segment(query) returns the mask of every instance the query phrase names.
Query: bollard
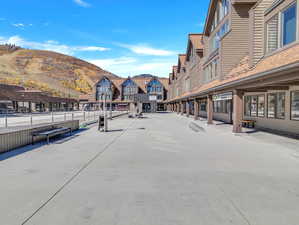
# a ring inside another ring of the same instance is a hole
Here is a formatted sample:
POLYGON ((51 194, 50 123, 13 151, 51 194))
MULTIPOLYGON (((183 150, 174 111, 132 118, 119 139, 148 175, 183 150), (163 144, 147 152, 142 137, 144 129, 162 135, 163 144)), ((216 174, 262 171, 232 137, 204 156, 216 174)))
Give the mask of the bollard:
POLYGON ((72 113, 72 120, 74 120, 74 113, 72 113))
POLYGON ((33 117, 31 112, 30 117, 30 126, 34 125, 33 124, 33 117))
POLYGON ((86 119, 85 110, 83 113, 84 122, 86 119))
POLYGON ((52 110, 51 114, 52 118, 52 123, 54 123, 54 115, 52 110))
POLYGON ((64 114, 64 121, 66 121, 66 111, 64 114))

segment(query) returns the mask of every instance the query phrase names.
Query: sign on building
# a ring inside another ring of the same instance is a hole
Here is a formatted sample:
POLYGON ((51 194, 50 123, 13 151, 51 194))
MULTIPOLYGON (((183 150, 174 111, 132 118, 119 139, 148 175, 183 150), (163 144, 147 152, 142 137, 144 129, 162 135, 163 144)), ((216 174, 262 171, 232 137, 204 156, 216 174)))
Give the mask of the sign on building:
POLYGON ((213 101, 221 101, 230 100, 234 97, 233 96, 232 92, 229 92, 220 94, 216 95, 213 95, 213 101))

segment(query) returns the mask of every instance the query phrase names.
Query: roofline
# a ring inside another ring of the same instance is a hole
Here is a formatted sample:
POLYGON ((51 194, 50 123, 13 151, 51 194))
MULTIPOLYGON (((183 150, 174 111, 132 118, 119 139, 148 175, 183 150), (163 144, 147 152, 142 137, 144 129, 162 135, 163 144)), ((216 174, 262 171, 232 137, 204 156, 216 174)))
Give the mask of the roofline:
POLYGON ((266 71, 262 72, 246 77, 233 81, 214 87, 208 89, 204 91, 196 93, 197 94, 192 94, 189 96, 184 97, 180 99, 176 99, 179 100, 191 98, 194 98, 198 96, 199 95, 204 95, 209 93, 210 92, 221 91, 222 89, 231 88, 235 86, 243 84, 245 82, 251 81, 255 79, 259 79, 270 74, 276 74, 281 72, 285 72, 295 68, 299 69, 299 62, 297 62, 290 64, 286 65, 276 68, 266 71))
POLYGON ((203 34, 206 35, 207 35, 207 27, 209 19, 209 16, 211 12, 212 7, 212 3, 216 0, 210 0, 209 7, 208 11, 205 18, 206 18, 205 21, 205 25, 203 30, 203 34))

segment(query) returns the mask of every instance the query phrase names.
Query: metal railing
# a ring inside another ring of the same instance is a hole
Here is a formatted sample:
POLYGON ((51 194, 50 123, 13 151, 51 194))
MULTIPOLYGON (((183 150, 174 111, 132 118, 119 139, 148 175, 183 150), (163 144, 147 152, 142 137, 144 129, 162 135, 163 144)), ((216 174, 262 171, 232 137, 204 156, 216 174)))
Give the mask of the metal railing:
MULTIPOLYGON (((60 112, 38 113, 29 113, 23 114, 19 113, 13 114, 15 113, 10 113, 0 114, 0 129, 7 128, 22 126, 32 126, 41 124, 52 123, 70 120, 79 120, 80 122, 81 123, 90 121, 97 120, 99 116, 104 114, 104 112, 102 111, 78 111, 74 112, 60 112)), ((125 112, 117 111, 113 111, 112 114, 114 116, 120 114, 125 112)))

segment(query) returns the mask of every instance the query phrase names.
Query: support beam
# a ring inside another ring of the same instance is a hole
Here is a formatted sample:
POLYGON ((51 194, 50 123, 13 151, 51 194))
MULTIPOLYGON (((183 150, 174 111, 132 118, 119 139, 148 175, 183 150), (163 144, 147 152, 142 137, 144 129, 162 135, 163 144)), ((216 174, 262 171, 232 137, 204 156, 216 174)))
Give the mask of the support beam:
POLYGON ((242 121, 241 123, 243 116, 243 92, 239 90, 234 90, 233 95, 233 132, 236 133, 241 133, 242 131, 242 121))
POLYGON ((198 120, 199 116, 199 103, 195 98, 194 103, 194 120, 198 120))
POLYGON ((213 124, 213 99, 212 95, 209 95, 207 101, 207 116, 208 122, 206 123, 210 124, 213 124))

